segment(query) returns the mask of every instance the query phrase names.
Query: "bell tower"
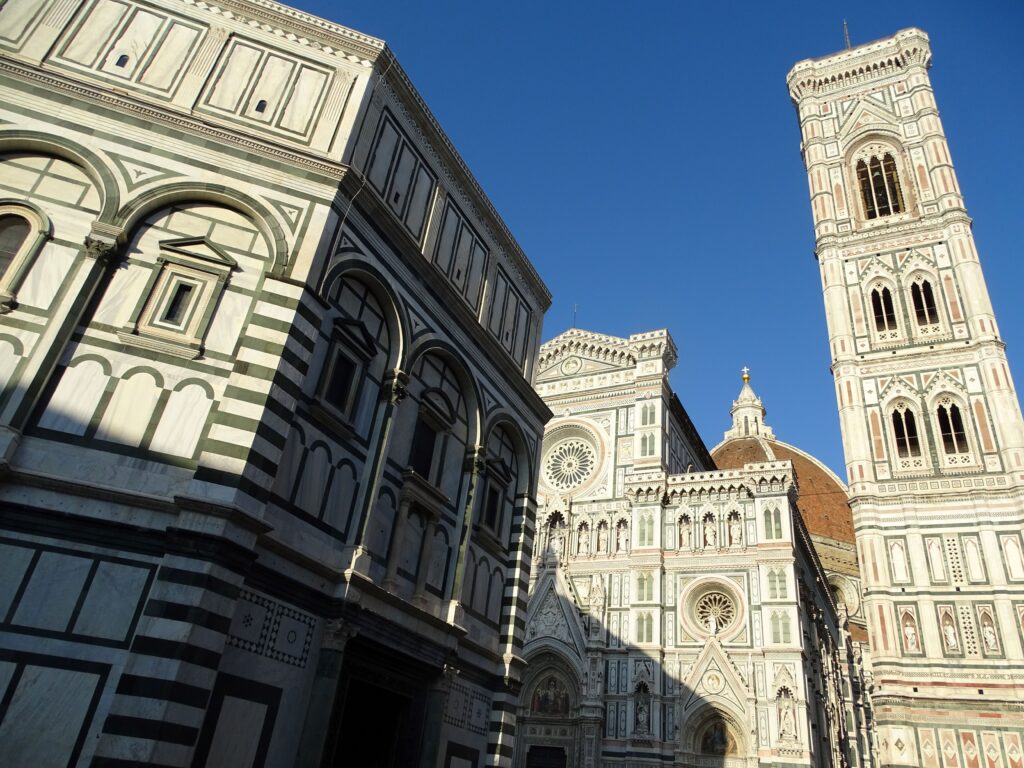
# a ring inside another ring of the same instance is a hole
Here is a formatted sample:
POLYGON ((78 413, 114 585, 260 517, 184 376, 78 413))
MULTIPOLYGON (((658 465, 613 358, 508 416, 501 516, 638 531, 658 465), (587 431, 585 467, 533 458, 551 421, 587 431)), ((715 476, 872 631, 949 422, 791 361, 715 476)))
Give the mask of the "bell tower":
POLYGON ((928 76, 932 53, 926 33, 908 28, 890 37, 795 65, 787 79, 801 128, 801 148, 807 171, 835 385, 869 626, 879 765, 930 766, 973 765, 1017 764, 1022 758, 1024 575, 1024 423, 944 132, 928 76))

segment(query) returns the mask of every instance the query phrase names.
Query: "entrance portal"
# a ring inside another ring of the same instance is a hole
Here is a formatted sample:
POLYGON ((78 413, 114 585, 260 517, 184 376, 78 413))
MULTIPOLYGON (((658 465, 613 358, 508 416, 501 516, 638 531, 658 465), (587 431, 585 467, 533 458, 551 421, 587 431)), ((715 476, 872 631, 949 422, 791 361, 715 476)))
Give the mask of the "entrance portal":
POLYGON ((566 751, 562 747, 531 746, 527 755, 527 768, 566 768, 567 762, 566 751))

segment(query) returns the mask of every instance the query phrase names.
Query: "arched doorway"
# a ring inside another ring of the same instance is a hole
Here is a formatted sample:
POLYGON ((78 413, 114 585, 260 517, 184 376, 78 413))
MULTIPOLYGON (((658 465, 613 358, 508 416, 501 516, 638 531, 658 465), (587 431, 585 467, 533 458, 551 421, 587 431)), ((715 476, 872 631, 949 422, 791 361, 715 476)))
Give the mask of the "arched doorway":
POLYGON ((547 650, 530 659, 528 676, 524 682, 519 707, 517 748, 514 763, 517 768, 569 768, 576 765, 580 749, 581 732, 579 727, 580 681, 578 674, 566 660, 547 650))

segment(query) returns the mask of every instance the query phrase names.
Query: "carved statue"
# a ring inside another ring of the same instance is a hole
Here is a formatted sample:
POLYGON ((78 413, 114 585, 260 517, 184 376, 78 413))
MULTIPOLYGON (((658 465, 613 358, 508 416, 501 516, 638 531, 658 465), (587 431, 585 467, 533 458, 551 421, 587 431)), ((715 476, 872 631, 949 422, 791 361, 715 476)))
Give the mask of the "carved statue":
POLYGON ((590 541, 589 528, 585 525, 580 527, 577 548, 577 554, 583 556, 590 554, 590 541))
POLYGON ((717 533, 714 521, 705 522, 704 537, 705 548, 715 548, 717 545, 717 533))
POLYGON ((649 714, 647 704, 641 701, 637 706, 636 732, 640 734, 646 734, 649 730, 649 714))
POLYGON ((948 613, 944 617, 942 625, 942 631, 945 644, 947 650, 959 650, 959 645, 956 630, 952 620, 948 613))
POLYGON ((795 722, 794 701, 788 696, 781 696, 778 703, 779 713, 779 728, 780 738, 787 739, 792 739, 796 737, 795 726, 795 722))
POLYGON ((679 520, 678 547, 680 549, 687 549, 690 545, 691 526, 689 518, 684 516, 679 520))
POLYGON ((904 624, 904 633, 907 651, 917 652, 919 650, 917 632, 912 620, 908 617, 904 624))
POLYGON ((991 623, 983 623, 982 628, 982 633, 985 649, 989 651, 998 651, 998 645, 997 638, 994 627, 991 623))
POLYGON ((606 525, 602 524, 598 528, 597 549, 599 553, 604 553, 608 551, 608 530, 606 525))
POLYGON ((742 523, 737 519, 733 519, 730 523, 729 529, 730 533, 730 544, 734 546, 738 546, 742 544, 742 523))

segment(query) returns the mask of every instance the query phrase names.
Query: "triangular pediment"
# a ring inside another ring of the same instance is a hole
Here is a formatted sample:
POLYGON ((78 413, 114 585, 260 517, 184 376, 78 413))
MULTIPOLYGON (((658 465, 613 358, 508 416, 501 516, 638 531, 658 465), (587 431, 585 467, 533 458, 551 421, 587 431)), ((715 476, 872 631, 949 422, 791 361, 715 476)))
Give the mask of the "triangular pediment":
POLYGON ((711 702, 726 704, 733 710, 742 712, 745 708, 745 702, 747 695, 747 686, 718 640, 710 637, 704 647, 691 667, 684 681, 682 711, 700 708, 711 702))
POLYGON ((933 272, 935 268, 935 262, 917 250, 904 253, 899 260, 900 267, 904 274, 909 274, 917 270, 921 270, 927 273, 933 272))
POLYGON ((867 281, 875 278, 880 277, 892 280, 896 278, 896 273, 890 265, 877 256, 873 256, 860 262, 860 277, 862 281, 867 281))
POLYGON ((840 136, 847 136, 871 128, 894 128, 897 123, 895 116, 891 113, 887 106, 873 100, 869 103, 861 101, 846 115, 840 128, 840 136))
POLYGON ((540 370, 537 381, 547 381, 593 375, 627 368, 633 366, 613 363, 606 360, 592 358, 582 354, 570 355, 553 362, 540 370))
POLYGON ((160 247, 162 251, 184 256, 233 269, 238 267, 237 261, 216 245, 203 237, 160 240, 160 247))
POLYGON ((585 639, 577 605, 572 596, 572 589, 558 569, 550 569, 541 574, 534 586, 528 605, 524 654, 546 645, 556 647, 564 652, 569 650, 578 660, 584 657, 585 639))

